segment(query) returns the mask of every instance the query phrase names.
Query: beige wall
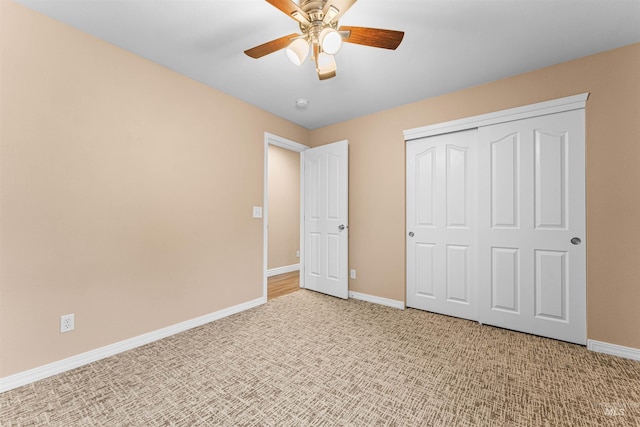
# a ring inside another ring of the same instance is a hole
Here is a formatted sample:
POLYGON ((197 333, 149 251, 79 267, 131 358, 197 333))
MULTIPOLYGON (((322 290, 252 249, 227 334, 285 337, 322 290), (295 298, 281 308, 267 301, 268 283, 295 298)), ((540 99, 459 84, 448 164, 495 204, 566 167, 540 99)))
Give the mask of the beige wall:
POLYGON ((261 297, 262 293, 262 220, 252 219, 252 206, 263 205, 263 140, 266 131, 306 144, 309 131, 150 62, 13 3, 0 0, 1 53, 0 174, 0 378, 261 297), (75 312, 76 331, 60 335, 59 317, 75 312))
POLYGON ((268 219, 269 223, 268 234, 268 269, 299 264, 299 259, 295 252, 299 250, 300 242, 300 153, 276 146, 268 145, 268 219))
POLYGON ((587 134, 586 149, 587 161, 588 338, 640 349, 640 207, 639 185, 640 177, 640 43, 502 80, 410 104, 379 113, 315 130, 311 134, 311 145, 316 146, 347 138, 350 144, 350 268, 357 268, 358 278, 350 281, 350 290, 403 301, 405 297, 405 203, 404 186, 405 168, 403 130, 586 92, 591 92, 587 105, 587 134))
POLYGON ((640 43, 320 129, 311 132, 15 4, 0 0, 0 378, 260 297, 262 290, 262 221, 251 218, 251 206, 262 204, 264 131, 315 146, 347 138, 350 144, 350 267, 358 269, 358 279, 350 282, 350 290, 404 301, 404 146, 402 130, 590 91, 587 106, 588 322, 588 338, 640 348, 640 241, 638 184, 640 177, 640 43), (76 314, 76 331, 62 335, 57 331, 60 314, 76 314))

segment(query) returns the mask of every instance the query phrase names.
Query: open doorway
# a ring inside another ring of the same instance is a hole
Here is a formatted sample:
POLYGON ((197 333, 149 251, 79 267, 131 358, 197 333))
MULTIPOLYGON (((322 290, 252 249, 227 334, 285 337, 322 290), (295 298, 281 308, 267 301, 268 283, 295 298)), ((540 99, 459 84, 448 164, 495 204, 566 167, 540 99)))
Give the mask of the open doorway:
POLYGON ((264 270, 263 295, 266 300, 298 290, 302 286, 300 272, 302 268, 303 253, 301 216, 302 184, 300 153, 310 147, 265 132, 264 216, 264 270))

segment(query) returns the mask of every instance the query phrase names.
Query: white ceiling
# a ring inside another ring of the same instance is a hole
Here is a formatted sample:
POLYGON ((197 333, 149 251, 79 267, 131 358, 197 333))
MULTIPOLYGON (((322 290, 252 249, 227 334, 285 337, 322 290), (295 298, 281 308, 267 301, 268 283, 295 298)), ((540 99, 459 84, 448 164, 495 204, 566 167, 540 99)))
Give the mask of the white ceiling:
POLYGON ((243 50, 299 30, 297 23, 263 0, 16 0, 22 4, 235 97, 310 129, 369 114, 396 106, 495 80, 640 41, 640 0, 360 0, 340 19, 340 24, 401 30, 405 32, 404 40, 396 52, 346 43, 336 57, 338 65, 337 77, 320 82, 310 61, 298 67, 290 63, 283 52, 279 51, 257 60, 244 55, 243 50), (300 111, 295 108, 296 98, 309 99, 308 110, 300 111))

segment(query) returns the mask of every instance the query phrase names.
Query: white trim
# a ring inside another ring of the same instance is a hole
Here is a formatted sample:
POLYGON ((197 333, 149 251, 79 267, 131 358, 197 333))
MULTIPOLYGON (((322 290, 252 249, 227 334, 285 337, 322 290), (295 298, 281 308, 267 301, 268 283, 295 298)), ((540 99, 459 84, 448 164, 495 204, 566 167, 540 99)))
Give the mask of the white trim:
POLYGON ((377 304, 399 309, 404 310, 405 308, 405 303, 402 301, 394 300, 362 293, 351 291, 348 292, 349 298, 351 298, 377 304))
POLYGON ((640 349, 629 347, 622 346, 605 342, 598 341, 594 340, 587 340, 587 349, 591 351, 607 354, 624 358, 633 360, 640 361, 640 349))
MULTIPOLYGON (((266 132, 264 134, 264 157, 263 180, 263 297, 266 302, 267 297, 268 259, 268 149, 269 145, 275 145, 293 151, 302 153, 310 147, 282 137, 266 132)), ((302 264, 304 249, 303 240, 303 214, 302 207, 304 198, 303 173, 301 168, 300 193, 301 206, 300 221, 301 226, 300 243, 300 261, 302 264)), ((300 285, 303 287, 302 268, 301 273, 300 285)))
POLYGON ((583 93, 581 94, 557 99, 499 111, 465 118, 411 129, 404 131, 404 140, 408 141, 435 135, 447 133, 500 123, 572 110, 585 108, 589 93, 583 93))
POLYGON ((259 298, 205 315, 138 336, 102 347, 42 366, 8 376, 0 379, 0 393, 14 389, 31 383, 120 353, 170 336, 258 306, 266 303, 266 298, 259 298))
POLYGON ((267 272, 267 277, 278 275, 300 270, 300 263, 296 264, 268 269, 267 272))
POLYGON ((311 147, 296 142, 276 135, 265 132, 265 142, 269 144, 278 146, 292 151, 299 152, 306 151, 311 147))
POLYGON ((304 208, 305 204, 304 192, 305 186, 305 175, 304 167, 305 151, 300 152, 300 164, 299 166, 300 176, 299 180, 300 184, 300 208, 299 241, 299 263, 300 267, 299 280, 299 285, 301 288, 305 288, 305 250, 304 252, 305 244, 305 212, 304 208))

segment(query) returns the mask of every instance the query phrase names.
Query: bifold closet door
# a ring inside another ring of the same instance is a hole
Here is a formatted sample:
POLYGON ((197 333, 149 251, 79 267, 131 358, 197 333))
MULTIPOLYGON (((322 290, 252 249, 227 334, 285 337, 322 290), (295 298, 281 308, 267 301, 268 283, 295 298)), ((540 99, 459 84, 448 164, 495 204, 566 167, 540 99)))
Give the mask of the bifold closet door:
POLYGON ((468 319, 475 319, 477 315, 476 298, 477 279, 476 210, 476 163, 477 129, 429 137, 408 142, 406 146, 407 190, 407 306, 468 319))
POLYGON ((478 129, 478 185, 479 233, 478 268, 479 322, 581 344, 586 344, 586 262, 585 239, 585 161, 584 109, 571 111, 483 127, 478 129))

